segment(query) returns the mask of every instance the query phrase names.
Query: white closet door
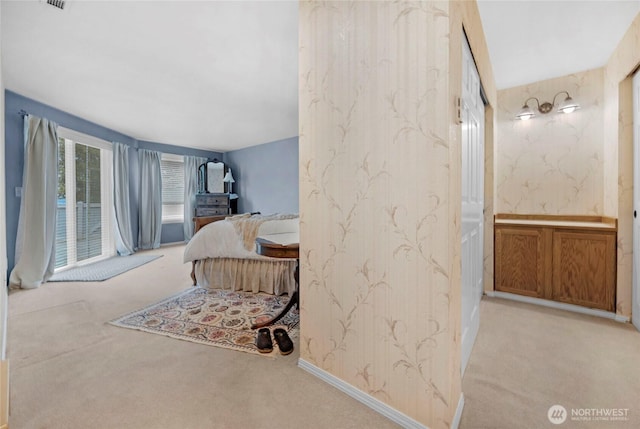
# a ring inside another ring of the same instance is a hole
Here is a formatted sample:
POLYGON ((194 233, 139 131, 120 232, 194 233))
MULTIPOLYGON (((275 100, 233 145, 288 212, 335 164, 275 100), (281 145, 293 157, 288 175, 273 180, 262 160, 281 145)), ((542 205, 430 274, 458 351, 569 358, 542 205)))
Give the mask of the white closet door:
POLYGON ((463 48, 463 82, 461 106, 462 112, 462 247, 462 316, 461 324, 462 334, 462 349, 461 372, 464 374, 479 327, 479 308, 483 290, 483 245, 484 171, 484 105, 480 92, 480 79, 465 37, 463 48))

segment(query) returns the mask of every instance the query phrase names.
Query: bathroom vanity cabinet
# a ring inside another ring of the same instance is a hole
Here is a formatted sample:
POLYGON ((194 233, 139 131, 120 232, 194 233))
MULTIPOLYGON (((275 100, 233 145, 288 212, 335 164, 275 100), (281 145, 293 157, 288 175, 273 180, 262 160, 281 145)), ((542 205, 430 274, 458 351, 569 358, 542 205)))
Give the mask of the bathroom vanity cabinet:
POLYGON ((495 279, 495 290, 615 312, 617 219, 595 216, 562 216, 497 214, 494 221, 495 279))

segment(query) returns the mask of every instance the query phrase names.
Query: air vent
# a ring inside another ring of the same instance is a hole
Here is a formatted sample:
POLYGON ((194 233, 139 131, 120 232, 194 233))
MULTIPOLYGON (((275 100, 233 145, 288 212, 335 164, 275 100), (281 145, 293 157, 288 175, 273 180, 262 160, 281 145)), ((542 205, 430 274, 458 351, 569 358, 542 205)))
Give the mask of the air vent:
POLYGON ((51 5, 60 9, 64 9, 65 3, 65 1, 63 0, 46 0, 47 4, 51 5))

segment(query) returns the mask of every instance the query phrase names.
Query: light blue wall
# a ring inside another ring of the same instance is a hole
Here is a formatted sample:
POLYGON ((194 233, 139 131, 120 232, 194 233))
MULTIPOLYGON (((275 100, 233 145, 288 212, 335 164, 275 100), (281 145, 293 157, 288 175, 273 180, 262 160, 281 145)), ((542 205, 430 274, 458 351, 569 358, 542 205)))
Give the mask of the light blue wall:
MULTIPOLYGON (((140 141, 112 130, 7 90, 5 94, 5 175, 7 246, 8 270, 12 269, 15 263, 15 245, 20 205, 20 198, 16 196, 16 188, 22 186, 23 163, 24 156, 23 119, 19 112, 22 110, 33 115, 46 118, 61 126, 111 142, 116 141, 130 146, 134 148, 143 148, 168 153, 183 155, 193 155, 221 159, 223 155, 217 152, 212 152, 157 143, 140 141)), ((130 150, 130 199, 134 240, 137 245, 138 225, 138 199, 139 177, 137 150, 130 150)), ((163 224, 162 238, 161 243, 183 241, 182 224, 163 224)))
POLYGON ((282 140, 224 153, 223 161, 231 168, 235 181, 233 191, 239 195, 238 206, 238 213, 259 211, 263 214, 280 213, 299 213, 298 154, 298 137, 282 140))

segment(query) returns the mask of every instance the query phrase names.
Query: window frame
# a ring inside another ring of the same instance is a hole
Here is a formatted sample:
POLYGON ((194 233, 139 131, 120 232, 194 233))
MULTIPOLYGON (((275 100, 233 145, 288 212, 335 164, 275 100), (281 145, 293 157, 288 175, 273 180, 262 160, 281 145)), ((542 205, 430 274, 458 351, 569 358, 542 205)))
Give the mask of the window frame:
MULTIPOLYGON (((180 179, 182 181, 183 197, 181 204, 165 204, 163 198, 162 205, 162 224, 171 224, 184 223, 184 185, 185 187, 184 178, 184 156, 175 154, 166 153, 162 153, 161 158, 161 172, 162 170, 162 161, 178 162, 182 164, 182 169, 180 179), (166 211, 165 206, 179 206, 181 210, 173 210, 174 213, 170 214, 165 214, 166 211)), ((164 174, 161 174, 162 185, 164 186, 164 174)))
POLYGON ((66 192, 65 199, 67 207, 76 207, 75 189, 76 183, 75 158, 75 143, 94 148, 100 149, 101 207, 101 255, 85 259, 81 261, 77 261, 76 238, 76 210, 65 210, 66 218, 67 250, 67 265, 54 269, 54 272, 62 271, 72 268, 85 265, 115 256, 116 252, 116 244, 113 232, 115 228, 113 190, 113 146, 110 142, 73 130, 59 126, 57 130, 58 138, 65 141, 65 186, 66 190, 69 183, 73 183, 74 192, 66 192))

